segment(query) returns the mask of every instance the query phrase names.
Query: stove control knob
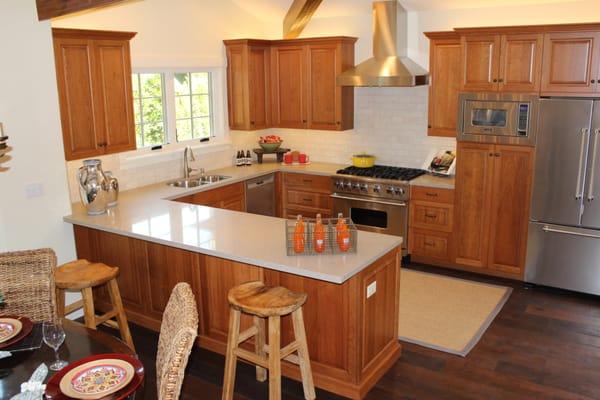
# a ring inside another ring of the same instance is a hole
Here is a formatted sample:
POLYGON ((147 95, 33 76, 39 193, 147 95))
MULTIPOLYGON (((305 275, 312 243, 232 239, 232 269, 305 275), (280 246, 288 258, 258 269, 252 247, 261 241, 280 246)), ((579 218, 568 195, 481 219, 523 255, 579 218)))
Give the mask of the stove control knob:
POLYGON ((387 193, 389 194, 393 194, 394 192, 394 188, 391 186, 389 186, 386 190, 387 193))
POLYGON ((344 184, 345 188, 350 190, 352 187, 352 183, 349 181, 348 181, 344 182, 344 184))
POLYGON ((402 188, 397 187, 395 188, 394 189, 394 193, 397 195, 403 195, 405 192, 406 191, 402 188))
POLYGON ((376 183, 373 187, 373 192, 376 193, 380 193, 381 191, 381 185, 377 184, 376 183))
POLYGON ((364 183, 362 184, 360 184, 360 190, 364 192, 368 192, 368 185, 364 183))
POLYGON ((336 181, 335 182, 335 187, 339 189, 343 189, 343 181, 339 180, 338 180, 336 181))
POLYGON ((356 182, 352 184, 352 189, 355 190, 359 190, 360 188, 360 184, 357 182, 356 182))

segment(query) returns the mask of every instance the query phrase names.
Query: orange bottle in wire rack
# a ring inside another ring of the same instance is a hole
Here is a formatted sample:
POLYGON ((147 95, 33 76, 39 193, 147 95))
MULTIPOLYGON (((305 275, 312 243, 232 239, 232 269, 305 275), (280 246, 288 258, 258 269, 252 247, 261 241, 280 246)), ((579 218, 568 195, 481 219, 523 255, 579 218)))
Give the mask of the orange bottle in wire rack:
POLYGON ((295 253, 303 253, 305 248, 305 226, 301 215, 298 215, 295 227, 293 239, 293 245, 295 253))
POLYGON ((313 246, 314 250, 318 253, 322 253, 325 249, 325 232, 324 227, 322 221, 321 214, 317 214, 316 218, 316 222, 314 227, 313 240, 313 246))
POLYGON ((337 243, 340 251, 345 252, 349 250, 350 246, 350 233, 348 227, 342 214, 340 212, 338 215, 338 221, 336 225, 336 231, 337 243))

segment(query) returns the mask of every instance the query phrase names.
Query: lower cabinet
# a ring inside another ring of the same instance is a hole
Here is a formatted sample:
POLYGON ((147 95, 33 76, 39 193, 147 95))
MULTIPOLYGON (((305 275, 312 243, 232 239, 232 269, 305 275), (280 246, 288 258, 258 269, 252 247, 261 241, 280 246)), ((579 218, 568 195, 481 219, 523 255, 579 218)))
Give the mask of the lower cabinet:
POLYGON ((208 206, 216 208, 226 209, 236 211, 245 211, 245 190, 243 182, 237 183, 197 193, 176 199, 175 201, 192 204, 208 206))
POLYGON ((332 216, 331 185, 331 177, 325 176, 283 172, 282 187, 282 218, 294 218, 299 214, 309 218, 315 218, 317 214, 321 214, 323 218, 328 218, 332 216))
POLYGON ((452 262, 453 254, 452 234, 454 223, 454 191, 449 189, 443 189, 415 186, 411 186, 411 199, 409 221, 409 252, 413 261, 429 264, 445 266, 452 262))
MULTIPOLYGON (((188 282, 192 288, 198 305, 199 327, 197 345, 224 355, 226 348, 229 316, 228 291, 236 285, 253 280, 262 280, 268 285, 280 285, 309 295, 303 309, 304 319, 315 386, 352 399, 362 398, 400 356, 401 348, 398 340, 400 273, 400 249, 394 249, 342 284, 336 284, 215 257, 80 226, 74 226, 74 230, 78 257, 119 267, 120 271, 118 281, 128 319, 132 322, 156 331, 160 330, 162 314, 174 286, 179 282, 188 282), (375 284, 378 290, 367 298, 367 287, 375 284)), ((289 344, 294 336, 290 316, 284 316, 282 320, 282 346, 289 344)), ((109 295, 103 290, 95 290, 94 297, 98 310, 109 309, 109 295)), ((300 381, 299 367, 284 360, 282 364, 282 374, 300 381)), ((251 317, 242 316, 242 328, 250 327, 251 317)))

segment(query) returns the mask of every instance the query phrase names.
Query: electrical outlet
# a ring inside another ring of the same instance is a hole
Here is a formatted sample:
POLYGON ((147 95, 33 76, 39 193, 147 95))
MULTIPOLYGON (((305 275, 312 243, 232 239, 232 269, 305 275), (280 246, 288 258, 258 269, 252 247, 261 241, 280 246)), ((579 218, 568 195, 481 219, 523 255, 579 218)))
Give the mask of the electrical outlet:
POLYGON ((25 194, 26 198, 34 198, 43 196, 44 192, 43 185, 40 183, 33 183, 25 186, 25 194))
POLYGON ((378 282, 374 281, 372 283, 367 286, 366 295, 367 298, 369 298, 376 293, 377 287, 377 283, 378 282))

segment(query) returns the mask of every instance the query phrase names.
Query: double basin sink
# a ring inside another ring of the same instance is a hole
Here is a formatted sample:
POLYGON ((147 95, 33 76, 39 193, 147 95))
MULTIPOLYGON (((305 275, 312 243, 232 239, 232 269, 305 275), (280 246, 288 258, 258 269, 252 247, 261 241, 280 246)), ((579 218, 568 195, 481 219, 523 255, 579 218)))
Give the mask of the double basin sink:
POLYGON ((167 185, 175 187, 188 188, 196 187, 209 184, 219 182, 230 178, 232 177, 220 175, 202 175, 192 177, 179 179, 167 182, 167 185))

